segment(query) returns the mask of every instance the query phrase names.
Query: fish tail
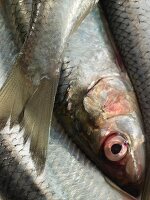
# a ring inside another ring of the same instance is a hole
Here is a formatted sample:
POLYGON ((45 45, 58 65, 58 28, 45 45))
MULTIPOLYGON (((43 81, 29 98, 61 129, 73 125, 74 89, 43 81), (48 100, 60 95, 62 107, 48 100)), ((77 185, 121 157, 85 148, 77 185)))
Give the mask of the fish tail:
POLYGON ((24 128, 24 143, 30 138, 30 149, 31 155, 34 161, 38 173, 42 172, 46 160, 48 141, 49 132, 54 104, 55 98, 58 82, 58 78, 47 79, 45 78, 40 81, 40 85, 35 87, 32 83, 27 77, 19 65, 15 64, 13 67, 11 72, 3 86, 0 91, 0 129, 4 128, 7 122, 10 120, 10 127, 16 123, 20 123, 21 127, 24 128))
POLYGON ((25 106, 23 121, 23 126, 25 129, 24 142, 26 142, 30 137, 30 151, 37 168, 37 170, 39 173, 43 170, 46 159, 48 142, 49 134, 50 127, 55 98, 57 87, 58 79, 49 79, 43 78, 45 79, 42 79, 40 84, 33 94, 32 96, 27 103, 26 108, 25 106))
POLYGON ((29 97, 31 92, 30 91, 31 87, 28 84, 28 82, 23 72, 19 66, 20 65, 15 64, 12 69, 5 83, 1 89, 0 90, 0 129, 4 128, 8 120, 10 120, 10 126, 17 122, 20 115, 29 97))

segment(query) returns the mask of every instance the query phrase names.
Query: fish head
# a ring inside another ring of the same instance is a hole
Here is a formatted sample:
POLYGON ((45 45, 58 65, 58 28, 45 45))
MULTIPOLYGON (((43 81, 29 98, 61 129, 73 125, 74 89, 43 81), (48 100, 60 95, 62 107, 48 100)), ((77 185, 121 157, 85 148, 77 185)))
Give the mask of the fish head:
POLYGON ((142 188, 144 173, 145 163, 144 140, 144 136, 138 108, 135 96, 133 90, 127 80, 122 81, 119 77, 106 77, 108 78, 103 78, 90 87, 84 95, 83 102, 75 106, 75 114, 72 118, 75 125, 72 130, 75 139, 80 146, 86 153, 96 164, 107 177, 122 189, 135 197, 139 196, 142 188))
POLYGON ((114 182, 124 190, 132 195, 136 197, 140 194, 142 187, 143 180, 144 176, 145 161, 144 154, 144 138, 136 120, 130 116, 119 116, 108 120, 101 130, 100 138, 99 157, 101 163, 100 166, 102 171, 114 182))

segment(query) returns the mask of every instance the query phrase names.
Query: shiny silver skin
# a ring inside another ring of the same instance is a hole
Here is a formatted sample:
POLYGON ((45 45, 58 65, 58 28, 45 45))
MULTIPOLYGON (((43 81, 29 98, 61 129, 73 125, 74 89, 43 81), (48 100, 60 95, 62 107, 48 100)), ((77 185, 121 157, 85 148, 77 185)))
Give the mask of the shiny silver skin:
POLYGON ((60 122, 70 136, 80 147, 96 164, 103 172, 103 173, 124 190, 137 197, 141 192, 145 166, 144 137, 144 133, 135 95, 130 82, 124 70, 123 65, 119 62, 110 42, 109 38, 110 34, 105 26, 103 22, 104 18, 102 14, 98 14, 93 17, 89 16, 89 21, 84 21, 78 32, 74 34, 68 44, 68 47, 65 53, 65 61, 63 66, 57 98, 56 109, 57 116, 60 122), (116 163, 110 162, 104 157, 103 150, 103 145, 107 138, 113 134, 121 135, 126 141, 128 145, 128 152, 124 159, 116 163))
POLYGON ((61 65, 62 65, 61 57, 67 40, 72 32, 77 28, 84 18, 96 4, 98 0, 67 0, 63 1, 57 0, 34 0, 32 3, 32 12, 29 32, 22 49, 3 87, 0 92, 0 126, 2 130, 10 116, 11 119, 11 125, 19 121, 24 130, 24 136, 25 142, 30 138, 30 149, 33 159, 37 165, 37 168, 39 172, 43 170, 47 153, 48 137, 53 109, 59 78, 61 65))
MULTIPOLYGON (((37 177, 35 168, 29 153, 29 144, 23 145, 23 132, 19 133, 19 126, 16 126, 10 131, 8 126, 0 133, 0 171, 5 173, 0 173, 0 199, 3 200, 9 199, 11 200, 26 199, 30 200, 34 199, 55 200, 75 200, 73 199, 82 200, 86 199, 95 200, 109 200, 111 197, 111 200, 133 200, 133 198, 110 186, 105 180, 103 176, 99 171, 81 151, 71 141, 58 123, 54 118, 52 125, 52 130, 50 136, 50 141, 48 147, 48 156, 45 170, 41 176, 37 177)), ((11 63, 6 62, 6 55, 10 55, 10 60, 13 60, 16 53, 11 55, 11 51, 15 51, 15 46, 11 47, 8 51, 3 52, 4 44, 0 43, 1 52, 0 53, 2 65, 0 69, 1 71, 9 68, 11 63), (3 56, 1 56, 2 52, 3 56), (7 65, 3 64, 7 63, 7 65)), ((4 18, 0 17, 0 31, 1 39, 7 47, 13 40, 9 40, 6 36, 10 34, 11 30, 4 28, 6 22, 4 18)), ((93 19, 92 22, 95 23, 95 18, 92 13, 85 21, 93 19)))
POLYGON ((46 175, 42 174, 41 176, 37 176, 36 171, 29 152, 29 145, 24 146, 23 141, 23 134, 19 132, 19 126, 14 128, 10 130, 8 126, 6 126, 4 130, 0 132, 0 188, 0 192, 1 200, 18 200, 16 199, 25 200, 25 199, 32 200, 36 199, 41 200, 51 200, 53 195, 52 196, 51 188, 46 180, 46 175))

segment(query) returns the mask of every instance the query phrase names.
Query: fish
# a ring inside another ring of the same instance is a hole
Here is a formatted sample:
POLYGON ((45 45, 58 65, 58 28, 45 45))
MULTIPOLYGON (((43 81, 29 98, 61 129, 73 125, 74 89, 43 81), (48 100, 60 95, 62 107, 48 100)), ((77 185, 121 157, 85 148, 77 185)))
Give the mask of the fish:
POLYGON ((79 27, 79 31, 74 34, 69 41, 64 56, 64 64, 62 68, 54 112, 58 121, 64 128, 66 132, 70 137, 80 148, 96 165, 108 179, 123 190, 136 198, 141 194, 144 179, 145 163, 145 139, 140 112, 133 88, 123 65, 118 62, 116 53, 112 43, 109 38, 111 34, 108 31, 103 13, 100 8, 99 13, 88 21, 83 25, 79 27))
POLYGON ((12 67, 12 69, 0 91, 0 126, 2 131, 10 117, 10 126, 12 126, 16 123, 19 122, 24 130, 24 140, 25 144, 30 139, 30 149, 32 157, 37 167, 37 171, 41 172, 44 168, 47 154, 48 137, 55 98, 60 74, 60 70, 62 63, 61 59, 66 42, 73 31, 77 28, 84 18, 96 4, 98 0, 67 0, 63 1, 55 0, 34 0, 32 3, 32 11, 29 30, 22 48, 12 67))
MULTIPOLYGON (((0 131, 0 197, 1 200, 14 200, 18 199, 22 200, 26 199, 30 200, 34 199, 47 200, 72 200, 76 199, 78 200, 85 199, 96 200, 94 199, 105 200, 103 199, 109 200, 111 197, 111 200, 134 200, 134 198, 110 185, 103 175, 85 155, 71 140, 64 131, 60 124, 59 124, 53 115, 52 126, 48 147, 48 157, 46 161, 46 166, 43 173, 37 177, 37 173, 29 151, 29 145, 27 142, 24 146, 23 131, 20 132, 20 128, 17 124, 10 130, 9 124, 2 132, 0 131)), ((9 43, 13 43, 13 36, 10 41, 8 36, 12 33, 11 29, 5 28, 6 20, 2 15, 2 12, 0 12, 0 34, 1 38, 4 43, 0 42, 0 53, 1 61, 3 61, 3 65, 1 65, 0 71, 11 66, 5 65, 5 61, 7 63, 6 54, 8 59, 13 60, 16 55, 16 48, 14 44, 8 51, 2 51, 4 46, 9 47, 9 43), (15 54, 11 54, 11 52, 15 52, 15 54), (1 56, 2 52, 4 56, 1 56)), ((87 22, 92 20, 92 23, 97 23, 96 17, 98 13, 95 9, 86 19, 84 23, 89 24, 87 22)), ((3 6, 0 0, 0 11, 3 10, 3 6)))
POLYGON ((149 43, 150 39, 149 24, 150 16, 149 12, 150 6, 150 2, 145 0, 140 0, 135 1, 133 0, 129 1, 125 0, 117 1, 108 0, 104 1, 101 1, 101 3, 108 21, 109 26, 114 37, 114 39, 118 47, 118 51, 120 52, 121 56, 131 80, 138 100, 139 105, 142 115, 145 132, 146 144, 146 169, 145 180, 142 199, 146 200, 150 198, 150 190, 149 192, 150 184, 150 172, 149 168, 150 162, 149 163, 150 157, 149 153, 150 143, 150 116, 149 112, 150 108, 150 97, 149 99, 150 90, 149 86, 150 82, 150 70, 149 65, 150 67, 150 63, 149 56, 150 58, 149 43))

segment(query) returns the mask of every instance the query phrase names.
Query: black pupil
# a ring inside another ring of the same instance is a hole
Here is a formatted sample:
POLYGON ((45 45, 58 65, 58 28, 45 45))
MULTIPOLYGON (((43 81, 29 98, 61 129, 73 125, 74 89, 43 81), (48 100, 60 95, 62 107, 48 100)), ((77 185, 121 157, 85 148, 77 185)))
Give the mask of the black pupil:
POLYGON ((114 144, 113 146, 112 144, 111 151, 113 154, 117 154, 121 151, 122 145, 118 144, 114 144))

